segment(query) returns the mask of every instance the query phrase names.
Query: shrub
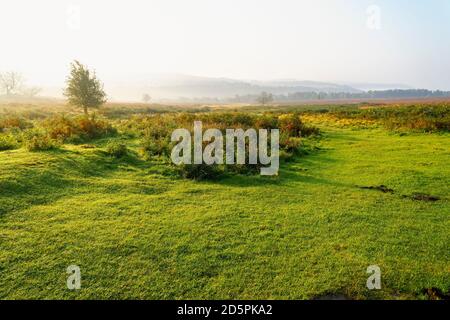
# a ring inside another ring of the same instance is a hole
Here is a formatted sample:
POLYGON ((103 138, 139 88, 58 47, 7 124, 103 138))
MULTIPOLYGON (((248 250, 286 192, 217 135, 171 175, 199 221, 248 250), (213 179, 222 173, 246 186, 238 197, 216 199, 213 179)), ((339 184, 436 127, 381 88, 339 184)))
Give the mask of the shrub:
POLYGON ((181 122, 178 126, 172 119, 167 119, 167 117, 154 117, 153 121, 148 121, 144 128, 143 133, 144 137, 154 139, 156 140, 169 137, 170 138, 172 131, 177 128, 181 125, 183 125, 181 122))
POLYGON ((271 115, 263 114, 265 115, 261 115, 255 122, 255 127, 258 129, 278 129, 278 119, 275 115, 271 115))
MULTIPOLYGON (((176 143, 170 141, 173 130, 179 128, 186 128, 192 132, 194 121, 202 121, 204 131, 210 128, 220 129, 225 139, 225 129, 240 128, 244 130, 254 128, 258 133, 258 129, 280 129, 280 151, 284 151, 282 155, 284 160, 301 154, 301 137, 319 133, 318 129, 311 127, 306 127, 301 121, 298 113, 290 113, 286 114, 276 113, 253 114, 242 112, 214 112, 212 113, 168 113, 134 117, 129 121, 120 123, 121 128, 125 131, 141 137, 142 150, 146 159, 155 158, 164 162, 170 163, 170 156, 172 148, 176 143)), ((214 178, 225 172, 241 174, 257 174, 262 166, 258 164, 236 164, 230 165, 226 164, 218 166, 198 165, 184 165, 179 168, 181 176, 194 179, 209 179, 214 178)), ((246 162, 248 162, 248 142, 246 142, 246 162)), ((203 150, 209 142, 203 141, 203 150)), ((270 134, 268 138, 270 147, 270 134)))
POLYGON ((172 131, 175 125, 170 122, 165 124, 160 122, 158 123, 154 123, 144 129, 142 141, 142 145, 144 153, 148 159, 153 156, 159 156, 170 157, 171 151, 173 144, 170 140, 172 131))
POLYGON ((77 130, 74 123, 71 119, 64 116, 56 116, 46 120, 43 124, 47 131, 49 136, 53 139, 57 140, 61 140, 63 141, 75 135, 77 130))
POLYGON ((53 139, 47 134, 43 132, 35 130, 31 130, 33 131, 26 132, 23 140, 25 146, 28 151, 44 151, 54 149, 60 146, 55 139, 53 139))
POLYGON ((169 139, 168 138, 164 138, 156 139, 147 138, 143 140, 142 147, 144 153, 147 158, 150 158, 154 156, 160 156, 169 157, 171 153, 171 143, 169 139))
POLYGON ((107 144, 106 148, 106 152, 111 156, 116 158, 120 158, 124 156, 128 153, 128 149, 126 145, 122 143, 115 141, 111 141, 107 144))
POLYGON ((285 151, 291 154, 295 154, 299 151, 302 144, 300 138, 296 137, 291 137, 284 134, 282 134, 280 138, 280 148, 285 151))
POLYGON ((112 127, 110 123, 104 120, 96 120, 95 117, 90 118, 84 117, 79 117, 75 119, 75 123, 78 130, 80 136, 90 139, 102 137, 114 134, 116 133, 116 130, 112 127))
POLYGON ((220 169, 218 165, 208 165, 203 163, 201 164, 183 164, 177 167, 180 175, 184 178, 196 180, 213 180, 218 178, 222 175, 222 171, 220 169))
POLYGON ((56 140, 76 143, 96 138, 104 137, 110 135, 115 134, 116 130, 112 127, 110 123, 104 120, 97 120, 94 116, 90 118, 83 116, 82 117, 70 118, 59 115, 51 118, 44 122, 43 126, 46 130, 51 138, 56 140))
POLYGON ((299 136, 303 126, 299 116, 298 114, 284 114, 279 116, 278 120, 279 128, 281 132, 289 135, 290 136, 295 136, 295 137, 299 136))
POLYGON ((9 135, 0 135, 0 151, 11 150, 16 148, 18 144, 17 143, 16 139, 9 135))
POLYGON ((225 167, 226 172, 228 172, 238 174, 247 175, 258 174, 260 171, 261 167, 264 167, 260 164, 250 164, 246 162, 245 164, 241 164, 227 165, 225 167))
POLYGON ((293 159, 293 154, 282 149, 279 153, 279 157, 280 161, 284 162, 288 162, 293 159))
POLYGON ((303 125, 300 131, 300 135, 301 137, 305 137, 315 135, 320 135, 320 130, 316 127, 311 126, 307 126, 303 125))
POLYGON ((15 116, 11 116, 0 120, 0 131, 4 131, 5 129, 9 129, 16 128, 22 130, 33 127, 32 126, 32 124, 24 119, 15 116))

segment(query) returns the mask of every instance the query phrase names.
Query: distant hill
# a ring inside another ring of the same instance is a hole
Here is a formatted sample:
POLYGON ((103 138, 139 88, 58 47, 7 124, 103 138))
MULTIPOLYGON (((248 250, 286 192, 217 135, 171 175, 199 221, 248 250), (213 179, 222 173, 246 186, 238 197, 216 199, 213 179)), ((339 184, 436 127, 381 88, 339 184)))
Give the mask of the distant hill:
POLYGON ((106 88, 111 92, 111 96, 117 99, 140 99, 143 93, 148 93, 155 99, 174 99, 185 98, 189 99, 207 97, 212 97, 221 99, 234 97, 237 95, 254 95, 264 91, 279 95, 300 92, 319 92, 334 93, 339 92, 358 93, 363 91, 347 85, 341 85, 332 83, 308 81, 288 80, 260 81, 248 80, 248 81, 223 78, 202 77, 176 74, 171 74, 167 75, 150 75, 146 78, 142 77, 138 80, 113 84, 106 88))
POLYGON ((289 88, 284 94, 292 93, 291 89, 296 89, 292 92, 318 92, 335 93, 339 92, 354 93, 359 93, 363 91, 352 86, 339 84, 325 82, 311 81, 305 81, 293 80, 289 79, 287 80, 259 81, 252 81, 253 84, 261 86, 267 86, 275 88, 289 88))
MULTIPOLYGON (((143 94, 147 93, 152 97, 152 101, 201 101, 228 100, 243 97, 250 99, 264 91, 271 93, 275 96, 290 96, 304 93, 331 94, 344 94, 359 95, 371 90, 411 89, 411 87, 401 84, 352 83, 339 83, 285 79, 267 81, 251 80, 240 80, 225 78, 204 77, 181 74, 141 74, 125 76, 108 78, 103 79, 108 96, 111 101, 141 101, 143 94)), ((62 88, 54 87, 44 87, 40 95, 62 98, 62 88)))
POLYGON ((376 91, 393 90, 398 89, 403 90, 407 90, 414 89, 414 87, 408 85, 402 84, 396 84, 394 83, 390 84, 370 83, 345 83, 348 85, 359 90, 366 91, 376 91))

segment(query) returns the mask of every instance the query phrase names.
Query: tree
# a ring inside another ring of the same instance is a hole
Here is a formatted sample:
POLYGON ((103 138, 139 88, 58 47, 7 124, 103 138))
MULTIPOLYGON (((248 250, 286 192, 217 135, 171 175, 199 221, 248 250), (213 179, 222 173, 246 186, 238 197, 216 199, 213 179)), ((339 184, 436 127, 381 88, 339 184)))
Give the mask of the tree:
POLYGON ((83 108, 85 115, 88 115, 88 108, 97 108, 106 102, 106 94, 103 89, 103 85, 96 76, 95 72, 91 72, 86 66, 75 60, 71 65, 71 71, 69 76, 67 79, 67 86, 64 92, 64 94, 68 99, 69 104, 83 108))
POLYGON ((16 72, 10 71, 11 72, 0 73, 0 86, 6 94, 7 96, 18 93, 18 92, 22 86, 23 82, 23 78, 21 74, 16 72))
POLYGON ((273 101, 273 95, 270 93, 265 92, 261 92, 257 99, 257 102, 262 104, 263 105, 267 105, 265 104, 269 103, 273 101))
POLYGON ((151 96, 147 93, 146 92, 143 96, 143 98, 142 98, 145 103, 149 103, 151 99, 151 96))

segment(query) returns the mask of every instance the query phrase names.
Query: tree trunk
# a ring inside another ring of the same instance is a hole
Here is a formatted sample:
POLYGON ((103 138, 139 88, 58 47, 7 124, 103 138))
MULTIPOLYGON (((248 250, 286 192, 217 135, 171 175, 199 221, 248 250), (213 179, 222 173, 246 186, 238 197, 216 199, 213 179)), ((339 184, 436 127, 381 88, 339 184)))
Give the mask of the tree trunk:
POLYGON ((85 115, 88 116, 88 111, 87 106, 83 106, 84 112, 85 115))

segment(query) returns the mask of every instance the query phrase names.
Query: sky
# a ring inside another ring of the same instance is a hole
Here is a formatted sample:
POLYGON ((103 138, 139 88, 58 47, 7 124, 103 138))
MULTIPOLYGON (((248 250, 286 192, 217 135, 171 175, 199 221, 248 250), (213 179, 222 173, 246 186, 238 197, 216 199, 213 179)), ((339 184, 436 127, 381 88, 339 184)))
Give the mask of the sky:
POLYGON ((96 70, 99 77, 106 82, 120 79, 123 83, 136 76, 152 73, 179 73, 203 76, 261 80, 278 79, 292 79, 337 82, 401 83, 420 88, 450 90, 450 0, 188 0, 103 0, 39 0, 1 0, 0 5, 0 71, 14 70, 23 73, 30 83, 38 85, 62 85, 69 70, 70 61, 76 59, 96 70))

